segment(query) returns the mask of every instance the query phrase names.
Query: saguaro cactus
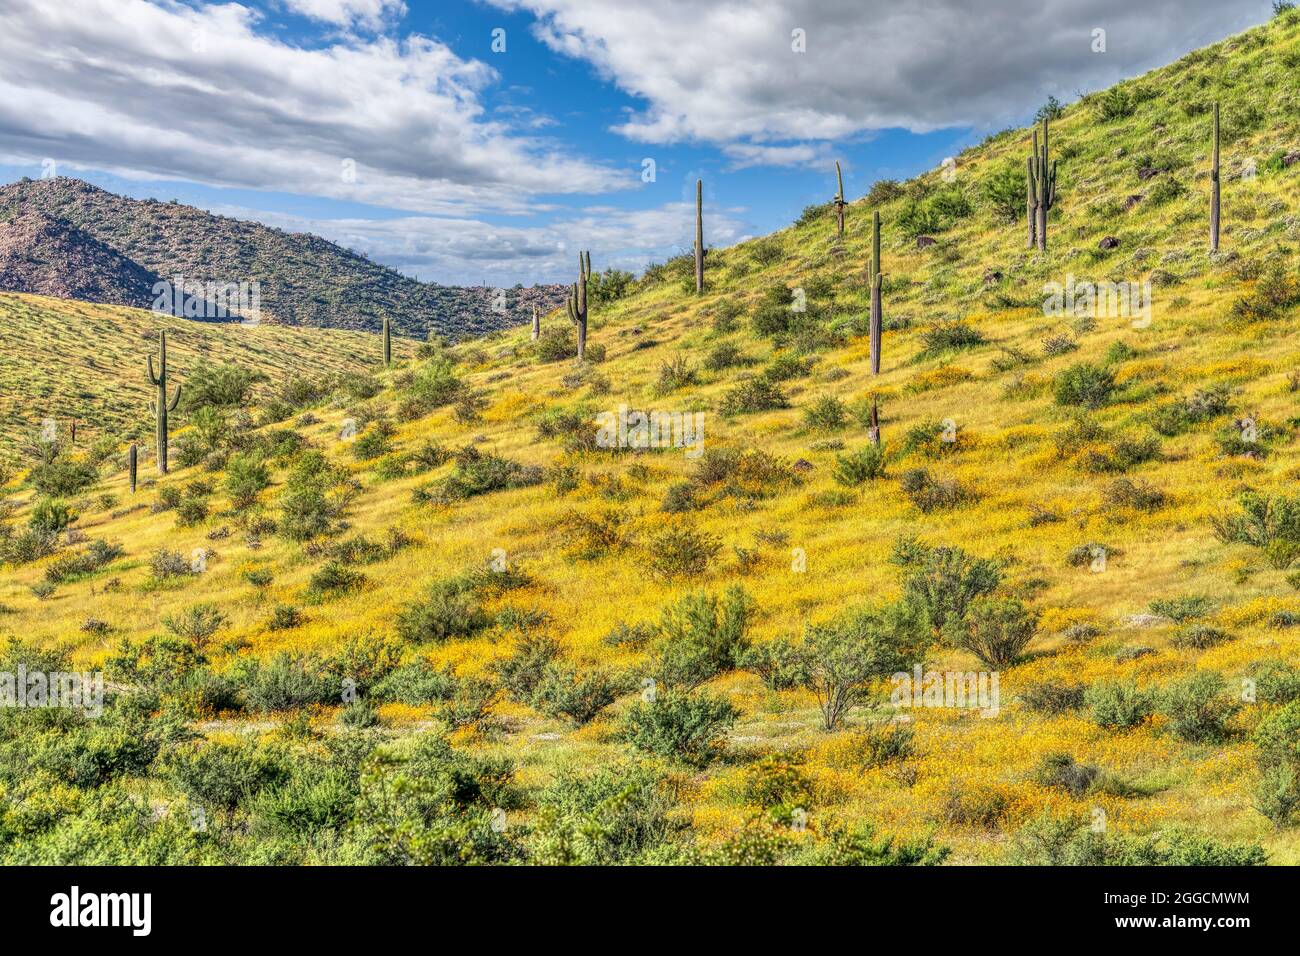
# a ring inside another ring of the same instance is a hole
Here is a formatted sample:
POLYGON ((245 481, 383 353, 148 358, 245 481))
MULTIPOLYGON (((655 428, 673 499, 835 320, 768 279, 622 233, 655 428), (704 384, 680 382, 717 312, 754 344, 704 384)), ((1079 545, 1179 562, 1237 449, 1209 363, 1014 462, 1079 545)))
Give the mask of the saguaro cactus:
POLYGON ((138 463, 138 450, 136 442, 132 442, 128 451, 128 464, 130 492, 134 494, 137 487, 138 463))
POLYGON ((390 320, 386 315, 383 319, 382 332, 383 360, 386 367, 391 365, 391 337, 390 320))
POLYGON ((1027 249, 1033 249, 1036 241, 1036 214, 1034 188, 1034 171, 1036 159, 1036 150, 1027 159, 1027 190, 1026 207, 1027 229, 1027 249))
POLYGON ((844 234, 845 226, 845 210, 846 202, 844 196, 844 190, 840 163, 837 159, 835 163, 837 176, 837 183, 838 189, 833 201, 836 207, 837 227, 837 237, 842 238, 844 234))
POLYGON ((872 230, 872 251, 868 266, 868 282, 870 289, 870 346, 872 375, 879 374, 881 357, 882 305, 881 290, 882 284, 880 233, 880 216, 878 211, 873 213, 872 230))
POLYGON ((177 386, 175 394, 169 402, 167 398, 167 364, 165 331, 159 331, 159 366, 156 373, 152 354, 148 356, 147 367, 150 383, 157 388, 157 396, 151 407, 156 419, 156 432, 157 458, 159 473, 165 476, 168 472, 168 413, 177 409, 181 395, 181 385, 177 386))
POLYGON ((1213 116, 1210 217, 1210 252, 1217 252, 1219 247, 1220 221, 1221 210, 1220 203, 1220 104, 1216 101, 1214 105, 1213 116))
POLYGON ((540 333, 540 314, 536 303, 532 304, 532 320, 531 337, 532 341, 536 341, 539 337, 540 333))
MULTIPOLYGON (((871 366, 873 376, 880 373, 883 317, 880 224, 880 215, 878 211, 873 213, 872 226, 872 252, 868 267, 868 277, 870 289, 870 322, 869 326, 871 366)), ((880 437, 877 403, 873 396, 870 433, 873 443, 880 444, 880 437)))
POLYGON ((591 273, 590 252, 579 252, 580 276, 579 281, 575 283, 567 304, 569 315, 577 330, 578 362, 585 361, 585 347, 587 331, 588 306, 587 299, 587 283, 591 273))
POLYGON ((702 294, 704 290, 704 249, 702 219, 702 180, 697 180, 695 245, 694 249, 695 259, 695 281, 697 294, 702 294))
POLYGON ((1037 132, 1035 132, 1033 142, 1033 152, 1029 164, 1029 191, 1032 198, 1035 215, 1035 228, 1037 248, 1041 251, 1047 251, 1047 216, 1055 201, 1057 181, 1057 166, 1055 161, 1049 161, 1048 121, 1045 116, 1042 122, 1042 133, 1041 150, 1037 132))

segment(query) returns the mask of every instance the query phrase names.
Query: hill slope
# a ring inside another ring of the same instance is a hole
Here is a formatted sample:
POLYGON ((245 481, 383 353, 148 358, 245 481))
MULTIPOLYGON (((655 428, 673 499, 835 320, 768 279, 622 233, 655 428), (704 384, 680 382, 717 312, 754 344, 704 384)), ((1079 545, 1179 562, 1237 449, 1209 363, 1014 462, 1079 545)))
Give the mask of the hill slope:
MULTIPOLYGON (((956 862, 1089 860, 1088 824, 1103 823, 1110 861, 1210 858, 1170 827, 1186 827, 1218 846, 1258 844, 1274 863, 1300 863, 1300 830, 1274 825, 1253 807, 1300 693, 1294 521, 1300 415, 1300 167, 1284 162, 1300 143, 1300 18, 1292 14, 1067 108, 1051 125, 1061 182, 1046 254, 1025 251, 1023 167, 1030 131, 1007 131, 958 158, 955 183, 935 172, 852 203, 843 241, 825 207, 778 234, 709 254, 706 294, 695 297, 686 259, 651 270, 627 298, 593 311, 590 342, 606 348, 604 361, 575 369, 512 330, 383 372, 377 395, 321 402, 261 440, 273 463, 270 485, 245 501, 207 472, 183 469, 129 498, 120 471, 77 497, 75 530, 124 549, 82 574, 48 572, 71 549, 5 570, 0 627, 157 694, 219 749, 242 731, 263 763, 291 750, 295 785, 309 786, 326 738, 335 770, 344 767, 344 729, 382 721, 377 744, 389 761, 340 812, 353 826, 342 836, 259 838, 284 818, 262 801, 241 801, 220 841, 171 833, 172 859, 423 860, 447 833, 401 801, 457 766, 494 790, 436 825, 478 835, 473 859, 734 861, 851 852, 835 828, 863 826, 949 847, 956 862), (954 554, 931 548, 962 548, 967 589, 996 580, 1000 604, 980 604, 985 637, 1016 600, 1033 612, 1032 640, 1000 663, 981 661, 950 629, 928 634, 927 671, 1000 674, 999 708, 903 707, 883 679, 829 732, 816 697, 751 659, 727 660, 681 703, 690 634, 735 635, 686 595, 742 588, 754 603, 746 640, 769 649, 821 625, 846 646, 877 618, 840 618, 863 605, 934 606, 955 593, 952 575, 927 590, 917 575, 954 554), (596 441, 597 416, 623 407, 705 415, 701 458, 680 449, 612 452, 596 441), (1088 309, 1052 314, 1043 305, 1068 280, 1151 283, 1152 320, 1088 309), (871 211, 884 220, 884 341, 881 374, 870 374, 865 270, 871 211), (1224 112, 1224 246, 1206 253, 1208 105, 1218 99, 1224 112), (671 740, 672 706, 723 725, 735 707, 718 755, 671 740), (203 571, 158 577, 160 550, 186 555, 203 550, 203 571), (1243 522, 1240 494, 1271 497, 1274 521, 1243 522), (885 456, 880 474, 866 429, 871 401, 880 404, 885 456), (433 756, 429 723, 450 725, 452 750, 433 756), (340 471, 284 444, 290 427, 340 471), (490 806, 509 809, 506 833, 486 829, 490 806), (339 683, 361 689, 363 703, 340 708, 339 683), (394 773, 416 789, 385 804, 394 773), (325 524, 300 539, 308 503, 325 524), (200 624, 207 604, 222 615, 212 630, 200 624), (170 628, 181 645, 146 641, 170 628), (647 703, 648 678, 668 703, 647 703)), ((165 807, 201 799, 165 761, 121 773, 165 807)), ((87 824, 74 806, 9 855, 56 860, 63 835, 87 824)), ((15 489, 14 536, 32 516, 36 493, 15 489)))
MULTIPOLYGON (((64 430, 76 419, 84 442, 106 437, 118 441, 153 436, 153 421, 148 405, 154 396, 146 376, 145 359, 157 349, 157 331, 168 331, 170 370, 177 381, 184 381, 202 362, 256 367, 269 377, 266 394, 301 374, 365 373, 381 359, 380 337, 357 332, 202 322, 161 315, 150 311, 38 296, 0 293, 0 456, 31 440, 45 419, 54 418, 64 430)), ((394 340, 395 355, 414 351, 408 343, 394 340)))
MULTIPOLYGON (((261 307, 266 320, 285 325, 378 331, 386 314, 397 334, 423 338, 431 331, 446 335, 473 334, 530 321, 533 302, 547 310, 563 303, 564 287, 543 285, 508 291, 505 311, 493 311, 493 289, 439 286, 414 280, 314 235, 288 232, 254 223, 211 214, 183 204, 124 198, 76 179, 61 177, 44 180, 27 180, 0 187, 0 220, 35 213, 63 222, 146 270, 169 280, 180 274, 189 283, 260 283, 261 307)), ((86 296, 108 304, 139 305, 138 301, 112 297, 86 296)), ((5 283, 0 289, 40 293, 40 288, 5 283)), ((73 277, 79 263, 74 256, 65 262, 73 277)))

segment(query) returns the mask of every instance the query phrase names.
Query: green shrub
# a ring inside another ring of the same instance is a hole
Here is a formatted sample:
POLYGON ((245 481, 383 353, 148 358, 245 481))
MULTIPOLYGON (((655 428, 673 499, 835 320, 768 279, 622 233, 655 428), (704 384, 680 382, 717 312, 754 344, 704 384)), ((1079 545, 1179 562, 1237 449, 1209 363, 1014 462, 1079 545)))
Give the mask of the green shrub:
POLYGON ((728 416, 780 409, 789 407, 789 403, 778 385, 764 377, 754 377, 741 382, 736 385, 725 394, 719 408, 721 414, 728 416))
POLYGON ((821 431, 838 431, 846 427, 849 419, 845 405, 840 399, 832 396, 821 396, 805 409, 803 415, 805 424, 811 429, 821 431))
POLYGON ((648 565, 658 577, 670 579, 703 575, 722 548, 721 541, 717 536, 684 525, 667 528, 652 537, 648 545, 648 565))
POLYGON ((1037 782, 1044 786, 1065 791, 1076 799, 1080 799, 1090 791, 1100 772, 1096 766, 1078 763, 1072 756, 1061 752, 1044 756, 1038 767, 1035 775, 1037 782))
POLYGON ((270 485, 270 472, 259 452, 233 454, 227 464, 224 487, 231 500, 231 507, 237 511, 245 510, 255 504, 260 493, 270 485))
POLYGON ((906 470, 900 477, 900 488, 920 511, 927 514, 939 510, 951 509, 968 502, 974 498, 974 493, 954 479, 937 479, 927 469, 915 468, 906 470))
POLYGON ((1115 389, 1114 373, 1108 369, 1084 363, 1071 366, 1058 375, 1055 381, 1055 400, 1058 405, 1069 406, 1079 406, 1092 409, 1100 407, 1109 401, 1115 389))
POLYGON ((1019 600, 982 597, 971 602, 964 617, 949 628, 950 637, 956 645, 973 653, 989 668, 997 670, 1015 663, 1036 632, 1039 614, 1029 611, 1019 600))
POLYGON ((620 764, 583 775, 566 771, 538 798, 537 819, 528 842, 529 860, 536 865, 616 865, 648 861, 649 856, 665 848, 682 828, 672 816, 674 801, 667 782, 651 768, 640 764, 620 764))
POLYGON ((1193 625, 1179 631, 1172 640, 1173 645, 1181 649, 1204 650, 1235 639, 1233 635, 1207 625, 1193 625))
POLYGON ((1053 681, 1027 685, 1020 695, 1025 704, 1032 710, 1042 713, 1055 716, 1071 710, 1076 710, 1084 707, 1086 688, 1080 683, 1061 683, 1053 681))
POLYGON ((833 476, 838 483, 852 488, 870 481, 885 477, 886 455, 883 445, 870 444, 857 451, 838 456, 833 476))
POLYGON ((41 494, 51 498, 71 497, 77 495, 98 482, 98 469, 89 460, 59 457, 51 461, 38 463, 29 471, 28 482, 41 494))
POLYGON ((1198 596, 1187 595, 1174 598, 1154 600, 1150 602, 1149 607, 1152 613, 1169 618, 1178 623, 1182 623, 1192 619, 1204 617, 1213 609, 1213 602, 1205 596, 1198 596))
POLYGON ((1227 723, 1240 706, 1224 695, 1225 681, 1217 672, 1203 671, 1163 688, 1159 695, 1159 710, 1168 719, 1171 729, 1182 739, 1196 743, 1214 743, 1223 741, 1227 735, 1227 723))
POLYGON ((807 678, 805 661, 800 649, 786 639, 775 639, 746 648, 738 659, 738 666, 757 674, 767 689, 773 691, 787 690, 802 684, 807 678))
POLYGON ((1263 769, 1254 789, 1253 807, 1280 830, 1300 820, 1300 775, 1293 764, 1277 763, 1263 769))
POLYGON ((438 642, 458 638, 468 638, 487 628, 492 623, 479 604, 471 585, 463 579, 449 579, 433 584, 428 599, 409 604, 399 613, 396 623, 397 634, 405 641, 412 643, 438 642))
POLYGON ((655 677, 666 687, 689 692, 722 672, 738 665, 748 647, 748 632, 755 614, 754 602, 740 585, 732 585, 722 598, 706 593, 691 593, 664 608, 657 626, 652 667, 655 677))
POLYGON ((689 694, 669 690, 648 702, 638 700, 627 710, 622 732, 624 739, 637 749, 661 757, 676 759, 692 766, 703 767, 716 758, 722 750, 722 738, 739 717, 739 711, 727 700, 700 693, 689 694))
POLYGON ((934 357, 949 352, 984 345, 986 340, 980 332, 963 321, 950 321, 934 324, 922 334, 922 350, 919 357, 934 357))
POLYGON ((998 563, 988 559, 975 558, 959 548, 942 547, 932 548, 907 539, 896 544, 893 560, 901 568, 903 579, 903 599, 936 634, 964 620, 969 606, 978 598, 992 593, 1000 584, 1002 576, 998 563))
POLYGON ((1130 729, 1144 722, 1155 710, 1155 697, 1150 691, 1140 688, 1133 682, 1102 681, 1090 686, 1085 695, 1085 701, 1091 709, 1092 720, 1102 727, 1115 730, 1130 729))

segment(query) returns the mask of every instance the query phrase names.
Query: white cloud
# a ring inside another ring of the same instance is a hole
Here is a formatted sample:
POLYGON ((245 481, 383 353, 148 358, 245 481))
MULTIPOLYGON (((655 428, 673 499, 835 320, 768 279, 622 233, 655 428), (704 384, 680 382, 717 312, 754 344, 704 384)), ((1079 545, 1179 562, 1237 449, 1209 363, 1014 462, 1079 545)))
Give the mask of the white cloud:
MULTIPOLYGON (((170 178, 346 199, 444 215, 476 210, 526 212, 536 193, 593 193, 634 185, 635 176, 586 161, 485 114, 480 93, 498 77, 482 62, 460 58, 442 43, 427 37, 346 39, 311 48, 296 47, 257 32, 259 14, 242 5, 160 6, 136 0, 6 0, 5 26, 0 33, 0 154, 26 163, 46 158, 135 178, 170 178), (349 182, 347 159, 355 162, 355 179, 349 182)), ((338 10, 374 10, 376 3, 346 0, 338 10)))
POLYGON ((312 19, 342 27, 358 26, 371 30, 380 29, 390 17, 399 17, 405 13, 406 8, 402 0, 283 0, 287 9, 312 19))
POLYGON ((830 153, 828 146, 823 143, 811 144, 807 143, 773 146, 748 143, 732 143, 723 145, 722 151, 731 161, 729 168, 735 170, 758 166, 776 166, 824 168, 827 164, 830 153))
MULTIPOLYGON (((660 261, 691 249, 694 232, 694 200, 669 203, 650 209, 619 209, 597 206, 562 214, 539 226, 502 226, 479 220, 410 216, 387 219, 309 219, 230 207, 211 207, 211 212, 259 221, 288 230, 312 232, 417 278, 448 284, 510 286, 518 282, 571 282, 575 278, 577 249, 590 250, 596 271, 611 267, 637 272, 651 261, 660 261)), ((722 247, 740 240, 746 229, 735 211, 705 205, 706 243, 722 247)))
MULTIPOLYGON (((684 0, 629 3, 624 0, 488 0, 502 8, 528 10, 540 18, 535 32, 556 51, 591 62, 602 74, 648 105, 617 129, 631 139, 655 143, 698 140, 716 143, 773 143, 837 139, 873 129, 900 127, 919 132, 952 125, 994 126, 1014 120, 1040 105, 1047 95, 1103 86, 1163 63, 1260 20, 1267 5, 1259 0, 1006 0, 977 3, 967 0, 731 0, 712 3, 684 0), (1093 29, 1107 30, 1107 53, 1092 52, 1093 29), (798 28, 806 34, 806 53, 793 53, 791 35, 798 28)), ((773 152, 772 159, 782 163, 788 156, 773 152)))

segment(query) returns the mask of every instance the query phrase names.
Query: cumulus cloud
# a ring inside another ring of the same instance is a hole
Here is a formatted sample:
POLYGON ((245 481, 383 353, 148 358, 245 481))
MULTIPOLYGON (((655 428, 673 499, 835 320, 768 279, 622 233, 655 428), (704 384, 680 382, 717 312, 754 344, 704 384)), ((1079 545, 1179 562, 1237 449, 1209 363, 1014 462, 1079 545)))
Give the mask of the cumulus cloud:
MULTIPOLYGON (((648 104, 617 129, 632 139, 658 144, 692 140, 720 143, 832 140, 869 130, 896 127, 922 132, 948 126, 996 126, 1024 116, 1047 97, 1111 84, 1259 21, 1263 4, 1252 0, 1006 0, 978 3, 967 0, 725 0, 715 3, 681 0, 629 3, 624 0, 488 0, 502 8, 528 11, 537 17, 536 34, 555 51, 591 62, 601 74, 648 104), (1093 52, 1095 29, 1106 30, 1106 53, 1093 52), (805 53, 794 52, 794 31, 803 31, 805 53)), ((780 163, 789 156, 776 151, 769 157, 780 163)))
POLYGON ((406 8, 402 0, 284 0, 285 8, 314 20, 342 27, 358 26, 371 30, 380 29, 391 17, 399 17, 405 13, 406 8))
MULTIPOLYGON (((136 0, 8 0, 0 40, 0 155, 26 163, 46 158, 136 178, 170 178, 339 198, 443 215, 479 210, 527 212, 532 195, 547 193, 594 193, 634 185, 632 175, 575 157, 573 151, 516 131, 508 121, 487 115, 480 94, 498 75, 482 62, 461 58, 438 40, 415 35, 400 41, 381 36, 367 41, 349 38, 310 48, 293 46, 257 31, 260 14, 241 5, 161 6, 136 0)), ((328 15, 354 17, 391 8, 374 0, 294 0, 328 15)))

